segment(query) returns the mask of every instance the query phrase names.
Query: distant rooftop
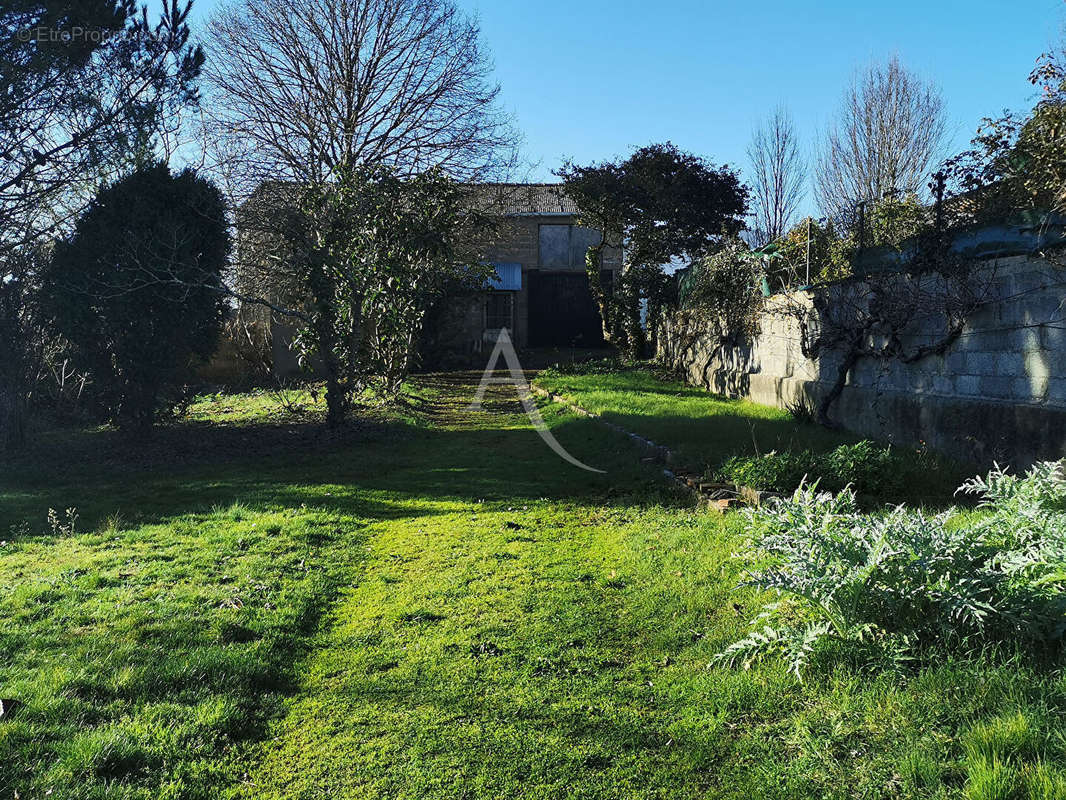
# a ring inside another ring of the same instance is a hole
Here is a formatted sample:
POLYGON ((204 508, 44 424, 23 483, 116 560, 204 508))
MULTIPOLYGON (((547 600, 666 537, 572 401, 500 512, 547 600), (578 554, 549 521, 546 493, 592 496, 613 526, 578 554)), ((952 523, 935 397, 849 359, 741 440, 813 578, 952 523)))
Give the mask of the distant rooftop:
POLYGON ((509 215, 570 215, 579 213, 576 204, 563 192, 562 183, 487 183, 474 186, 477 196, 494 212, 509 215))
MULTIPOLYGON (((482 183, 470 185, 477 204, 485 213, 504 215, 576 215, 578 211, 576 204, 564 193, 561 183, 482 183)), ((284 181, 268 181, 259 185, 251 198, 257 204, 266 203, 267 209, 295 201, 297 183, 284 181)))

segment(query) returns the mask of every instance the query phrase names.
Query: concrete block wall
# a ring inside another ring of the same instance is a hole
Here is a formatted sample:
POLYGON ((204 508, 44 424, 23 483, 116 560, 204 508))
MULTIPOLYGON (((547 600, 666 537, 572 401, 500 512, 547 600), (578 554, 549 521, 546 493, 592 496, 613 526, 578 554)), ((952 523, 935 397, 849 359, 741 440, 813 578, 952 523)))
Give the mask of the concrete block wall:
MULTIPOLYGON (((862 359, 850 372, 845 389, 830 413, 834 420, 858 434, 898 444, 923 443, 957 458, 986 465, 995 460, 1022 468, 1036 460, 1066 457, 1066 266, 1026 255, 983 262, 975 269, 987 278, 990 302, 968 320, 961 336, 946 352, 907 365, 895 360, 862 359)), ((683 370, 689 381, 715 392, 782 407, 804 400, 814 404, 832 385, 844 353, 830 351, 811 361, 801 353, 799 325, 793 317, 774 312, 778 298, 769 298, 756 337, 735 347, 717 348, 717 340, 692 330, 692 321, 679 313, 665 319, 659 358, 683 370)), ((936 340, 937 332, 930 327, 912 334, 912 343, 936 340)))

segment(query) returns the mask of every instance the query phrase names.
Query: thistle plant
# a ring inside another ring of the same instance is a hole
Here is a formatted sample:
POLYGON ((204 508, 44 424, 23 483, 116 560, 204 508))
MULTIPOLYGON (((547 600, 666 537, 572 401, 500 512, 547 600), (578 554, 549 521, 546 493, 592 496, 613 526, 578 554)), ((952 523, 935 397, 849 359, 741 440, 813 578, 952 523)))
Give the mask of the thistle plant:
POLYGON ((749 570, 743 584, 770 592, 748 635, 715 657, 718 663, 747 665, 771 653, 784 655, 799 678, 816 650, 833 641, 886 648, 898 658, 914 657, 924 647, 941 645, 964 651, 1002 640, 1047 641, 1066 633, 1066 492, 1061 463, 1043 463, 1021 478, 998 469, 967 482, 960 490, 982 497, 977 521, 953 525, 951 511, 931 516, 902 506, 880 514, 861 514, 850 486, 836 495, 819 491, 816 485, 802 485, 791 497, 746 511, 749 570))

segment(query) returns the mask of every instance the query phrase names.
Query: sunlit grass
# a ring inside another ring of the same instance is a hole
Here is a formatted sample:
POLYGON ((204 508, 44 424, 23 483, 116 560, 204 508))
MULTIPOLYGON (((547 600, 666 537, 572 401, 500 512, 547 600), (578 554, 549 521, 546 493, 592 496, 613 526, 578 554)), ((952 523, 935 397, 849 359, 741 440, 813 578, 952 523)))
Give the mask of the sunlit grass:
POLYGON ((222 392, 197 396, 189 406, 188 417, 191 421, 233 424, 259 422, 270 420, 292 420, 303 415, 324 414, 326 409, 324 389, 320 384, 310 384, 306 386, 297 386, 274 389, 258 389, 239 395, 222 392))
POLYGON ((654 797, 777 798, 978 796, 1007 769, 1012 787, 1060 787, 1066 682, 1060 673, 1027 661, 951 661, 899 675, 847 663, 815 665, 802 686, 778 663, 738 671, 708 666, 714 654, 745 631, 756 603, 748 590, 737 590, 740 516, 699 513, 670 491, 623 438, 552 406, 542 409, 556 436, 582 461, 609 470, 604 476, 571 469, 545 447, 501 389, 483 414, 464 411, 472 385, 426 377, 404 406, 345 437, 323 436, 305 414, 288 420, 266 394, 205 398, 194 411, 197 421, 142 447, 185 448, 152 453, 112 443, 113 431, 50 438, 0 480, 0 698, 18 702, 0 722, 0 797, 103 798, 347 798, 654 797), (74 533, 57 536, 47 525, 47 508, 79 510, 74 533))
POLYGON ((568 374, 546 370, 536 378, 537 385, 556 393, 613 422, 673 449, 685 465, 701 472, 718 466, 732 456, 807 448, 823 451, 842 443, 857 441, 857 437, 826 430, 814 425, 800 425, 794 422, 787 411, 742 400, 723 398, 677 381, 661 379, 648 369, 627 369, 609 373, 568 374))
MULTIPOLYGON (((613 423, 671 449, 679 467, 709 478, 721 478, 719 471, 733 456, 744 460, 774 453, 786 459, 808 451, 818 454, 861 441, 859 436, 809 423, 799 424, 788 411, 739 399, 725 398, 662 376, 649 367, 632 367, 606 371, 595 369, 582 375, 580 366, 561 371, 547 370, 539 374, 535 384, 613 423)), ((951 503, 954 490, 974 469, 899 445, 892 450, 923 478, 895 496, 877 498, 890 502, 951 503)), ((793 487, 756 487, 791 491, 793 487)), ((808 475, 810 481, 820 476, 808 475)))

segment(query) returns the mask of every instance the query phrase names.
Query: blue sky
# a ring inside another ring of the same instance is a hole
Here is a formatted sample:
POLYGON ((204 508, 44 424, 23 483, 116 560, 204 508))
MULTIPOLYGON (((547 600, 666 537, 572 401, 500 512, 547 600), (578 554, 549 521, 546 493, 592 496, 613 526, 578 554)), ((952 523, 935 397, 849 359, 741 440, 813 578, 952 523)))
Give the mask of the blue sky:
MULTIPOLYGON (((752 0, 737 2, 594 0, 457 0, 463 8, 480 16, 484 38, 494 57, 504 105, 514 113, 526 138, 526 156, 535 163, 530 179, 548 180, 565 156, 582 163, 627 154, 630 148, 665 139, 717 162, 747 168, 745 151, 753 126, 779 101, 790 107, 806 145, 811 148, 835 109, 844 88, 856 69, 897 54, 905 65, 938 83, 943 89, 955 150, 967 144, 981 117, 1031 105, 1034 94, 1026 79, 1036 57, 1062 38, 1066 7, 1062 0, 893 0, 886 2, 752 0)), ((212 0, 198 0, 198 18, 210 11, 212 0)))

